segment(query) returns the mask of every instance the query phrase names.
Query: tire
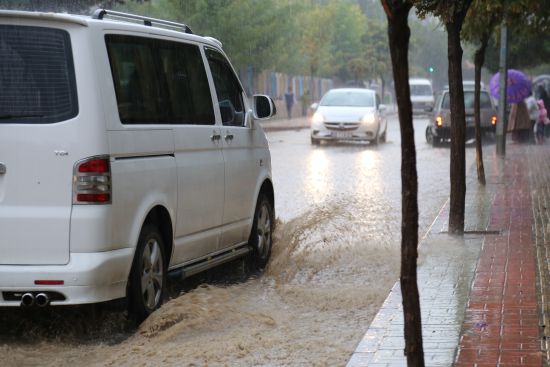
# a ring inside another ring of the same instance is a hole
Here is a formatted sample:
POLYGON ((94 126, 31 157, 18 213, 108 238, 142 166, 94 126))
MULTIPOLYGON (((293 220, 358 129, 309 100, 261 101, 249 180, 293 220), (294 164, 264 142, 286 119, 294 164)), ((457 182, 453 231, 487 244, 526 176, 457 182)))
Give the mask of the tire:
POLYGON ((128 299, 128 311, 138 324, 144 320, 154 311, 160 307, 163 302, 166 288, 166 260, 164 252, 164 243, 159 231, 155 226, 149 225, 144 225, 140 234, 129 279, 127 295, 128 299))
POLYGON ((253 270, 257 270, 265 268, 269 260, 271 253, 273 241, 274 217, 272 204, 264 194, 260 194, 256 207, 253 222, 252 228, 248 243, 252 248, 252 252, 250 256, 250 265, 253 270))
POLYGON ((320 141, 318 139, 311 137, 311 144, 314 145, 319 145, 320 143, 320 141))
POLYGON ((441 139, 438 137, 432 134, 430 127, 428 126, 426 129, 426 141, 434 147, 439 147, 440 145, 441 139))
POLYGON ((378 130, 376 135, 374 139, 370 142, 371 145, 375 145, 375 146, 379 145, 380 139, 380 130, 378 130))
POLYGON ((387 130, 385 130, 383 134, 382 134, 380 138, 380 142, 385 143, 386 141, 386 136, 387 130))
POLYGON ((430 126, 428 126, 426 127, 425 136, 427 143, 433 145, 434 136, 432 135, 431 131, 430 126))

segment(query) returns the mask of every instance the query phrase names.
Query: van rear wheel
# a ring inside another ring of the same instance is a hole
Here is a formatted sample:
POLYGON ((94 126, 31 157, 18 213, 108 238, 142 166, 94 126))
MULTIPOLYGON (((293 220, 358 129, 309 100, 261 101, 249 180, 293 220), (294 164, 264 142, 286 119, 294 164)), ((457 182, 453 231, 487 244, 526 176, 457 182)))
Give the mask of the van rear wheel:
POLYGON ((147 224, 141 231, 129 279, 128 294, 128 308, 130 315, 134 317, 137 323, 141 323, 146 318, 154 311, 160 307, 163 301, 166 285, 166 268, 164 252, 164 245, 162 237, 156 227, 147 224))
POLYGON ((250 257, 252 269, 263 269, 267 264, 271 253, 273 238, 272 236, 274 227, 273 209, 270 201, 264 194, 260 194, 255 211, 251 233, 249 239, 249 244, 252 248, 252 253, 250 257))

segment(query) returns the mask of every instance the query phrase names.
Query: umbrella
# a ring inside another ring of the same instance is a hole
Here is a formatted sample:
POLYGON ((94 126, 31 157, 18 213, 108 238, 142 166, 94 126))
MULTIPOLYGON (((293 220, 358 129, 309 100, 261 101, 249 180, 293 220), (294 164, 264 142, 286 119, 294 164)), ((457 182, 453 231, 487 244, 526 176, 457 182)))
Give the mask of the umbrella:
MULTIPOLYGON (((508 69, 507 74, 507 103, 518 103, 528 97, 532 88, 532 83, 526 75, 520 71, 512 69, 508 69)), ((500 76, 497 72, 490 80, 489 86, 491 95, 498 99, 500 95, 500 76)))

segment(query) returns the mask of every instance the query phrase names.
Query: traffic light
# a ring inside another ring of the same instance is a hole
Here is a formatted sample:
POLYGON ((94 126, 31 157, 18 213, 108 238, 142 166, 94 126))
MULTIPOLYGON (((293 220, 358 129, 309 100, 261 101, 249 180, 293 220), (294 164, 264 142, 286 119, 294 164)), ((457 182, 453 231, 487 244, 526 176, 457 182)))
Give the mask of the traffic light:
POLYGON ((428 69, 429 73, 433 73, 435 70, 433 66, 429 66, 428 69))

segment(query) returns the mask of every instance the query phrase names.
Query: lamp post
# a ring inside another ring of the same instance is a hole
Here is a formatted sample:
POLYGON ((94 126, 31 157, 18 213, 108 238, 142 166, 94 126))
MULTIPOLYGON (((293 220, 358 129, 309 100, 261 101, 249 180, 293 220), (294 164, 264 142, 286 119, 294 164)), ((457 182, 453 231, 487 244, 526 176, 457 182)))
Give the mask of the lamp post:
POLYGON ((507 83, 507 41, 508 43, 507 27, 504 21, 501 26, 500 49, 499 76, 500 76, 499 87, 498 122, 496 128, 496 152, 498 156, 504 157, 506 148, 505 145, 506 141, 507 121, 506 107, 507 105, 507 91, 506 87, 507 83))

